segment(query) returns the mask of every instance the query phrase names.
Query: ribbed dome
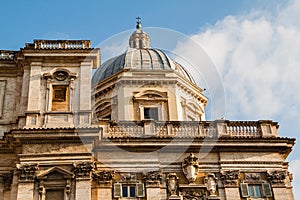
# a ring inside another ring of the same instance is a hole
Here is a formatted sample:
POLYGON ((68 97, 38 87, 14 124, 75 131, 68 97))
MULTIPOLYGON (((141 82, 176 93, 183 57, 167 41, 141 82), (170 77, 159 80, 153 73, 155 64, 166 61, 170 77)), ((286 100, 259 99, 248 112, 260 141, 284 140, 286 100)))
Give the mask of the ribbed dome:
POLYGON ((107 78, 124 69, 145 70, 145 71, 150 70, 173 70, 180 74, 181 76, 194 83, 194 81, 192 77, 182 66, 171 59, 162 51, 158 49, 137 49, 129 48, 126 52, 120 55, 110 59, 103 63, 95 73, 92 80, 93 85, 107 78))
POLYGON ((93 76, 92 83, 94 85, 103 80, 115 74, 123 69, 146 70, 173 70, 179 73, 183 77, 192 82, 195 83, 192 77, 182 66, 171 59, 162 51, 158 49, 154 49, 150 48, 150 39, 148 35, 141 29, 141 24, 138 18, 136 29, 130 37, 129 42, 129 49, 125 51, 125 53, 110 59, 102 64, 97 70, 93 76))

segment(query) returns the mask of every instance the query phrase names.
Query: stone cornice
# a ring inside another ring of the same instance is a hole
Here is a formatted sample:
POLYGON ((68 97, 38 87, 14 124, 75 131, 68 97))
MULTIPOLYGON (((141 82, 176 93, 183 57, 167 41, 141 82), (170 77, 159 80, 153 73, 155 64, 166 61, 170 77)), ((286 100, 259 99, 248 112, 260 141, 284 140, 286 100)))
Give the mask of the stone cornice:
MULTIPOLYGON (((207 103, 208 99, 208 98, 201 93, 202 89, 195 85, 190 83, 188 85, 186 82, 187 80, 178 75, 172 77, 164 76, 163 79, 160 77, 155 77, 155 72, 157 73, 161 72, 162 74, 162 71, 150 71, 148 72, 154 75, 154 76, 150 78, 150 79, 144 76, 144 77, 138 80, 137 80, 135 75, 130 76, 126 76, 125 72, 140 73, 145 73, 149 71, 139 71, 135 72, 134 70, 123 69, 110 77, 102 81, 95 86, 94 87, 94 95, 98 95, 104 92, 108 92, 116 87, 138 85, 136 86, 145 85, 157 86, 166 85, 177 85, 177 86, 198 98, 205 103, 207 103)), ((175 73, 176 75, 175 71, 171 70, 165 70, 164 73, 175 73)))

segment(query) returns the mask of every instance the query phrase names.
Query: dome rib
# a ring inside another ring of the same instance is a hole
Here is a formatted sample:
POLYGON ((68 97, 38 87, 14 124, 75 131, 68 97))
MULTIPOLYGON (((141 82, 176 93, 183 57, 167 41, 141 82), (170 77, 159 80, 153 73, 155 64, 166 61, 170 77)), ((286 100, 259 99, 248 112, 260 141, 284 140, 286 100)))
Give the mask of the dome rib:
POLYGON ((162 51, 158 49, 135 49, 129 48, 125 53, 110 59, 103 63, 96 71, 92 79, 92 84, 94 85, 124 69, 145 70, 174 70, 183 77, 193 83, 195 83, 192 76, 188 73, 186 69, 176 62, 170 58, 162 51))
POLYGON ((157 49, 152 49, 152 51, 153 51, 157 54, 159 59, 160 59, 161 62, 159 62, 160 64, 160 68, 164 70, 165 69, 163 60, 161 56, 158 52, 157 49))
POLYGON ((149 55, 149 59, 151 64, 150 66, 151 66, 153 70, 154 68, 152 57, 150 51, 147 51, 148 55, 149 55))

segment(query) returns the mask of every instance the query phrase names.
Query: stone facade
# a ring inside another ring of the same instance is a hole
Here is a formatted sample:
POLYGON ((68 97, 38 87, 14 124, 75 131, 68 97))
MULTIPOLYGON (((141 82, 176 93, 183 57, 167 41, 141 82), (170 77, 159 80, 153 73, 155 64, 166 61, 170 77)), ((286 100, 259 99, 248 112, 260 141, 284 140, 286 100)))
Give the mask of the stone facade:
POLYGON ((0 141, 0 199, 21 200, 25 199, 42 200, 123 200, 127 199, 152 200, 205 200, 209 199, 238 200, 262 199, 269 200, 294 199, 291 185, 292 177, 288 170, 286 159, 294 145, 295 139, 278 137, 278 123, 266 120, 256 121, 231 121, 227 120, 205 121, 205 107, 208 99, 202 94, 202 89, 196 86, 184 68, 170 59, 161 51, 150 49, 150 38, 142 29, 138 21, 137 29, 132 35, 129 43, 134 52, 128 52, 121 56, 119 64, 102 64, 98 70, 100 59, 100 49, 92 48, 89 40, 36 40, 17 51, 0 51, 0 131, 2 139, 0 141), (139 55, 130 67, 124 64, 128 55, 139 55), (142 55, 150 55, 147 66, 145 60, 140 60, 142 55), (98 69, 95 74, 92 83, 92 69, 98 69), (155 66, 165 66, 159 70, 155 66), (107 75, 110 69, 112 74, 107 75))

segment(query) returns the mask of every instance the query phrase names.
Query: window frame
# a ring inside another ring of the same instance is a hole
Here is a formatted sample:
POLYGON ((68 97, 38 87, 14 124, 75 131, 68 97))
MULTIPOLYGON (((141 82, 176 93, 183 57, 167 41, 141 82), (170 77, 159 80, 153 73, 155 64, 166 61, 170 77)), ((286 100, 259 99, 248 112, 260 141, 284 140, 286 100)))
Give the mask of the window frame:
POLYGON ((53 84, 51 90, 52 88, 51 95, 51 111, 57 111, 61 112, 70 111, 70 92, 69 85, 67 84, 53 84), (60 91, 64 90, 64 98, 56 98, 55 96, 56 91, 60 91))
POLYGON ((240 186, 240 191, 241 197, 246 198, 257 199, 264 198, 273 197, 272 189, 270 184, 265 182, 261 183, 261 182, 259 183, 241 183, 240 186), (250 193, 249 186, 251 187, 255 186, 259 186, 260 192, 260 196, 257 196, 256 191, 253 187, 254 195, 253 197, 250 193))
POLYGON ((145 188, 143 183, 114 183, 113 194, 114 198, 131 199, 145 197, 145 188), (134 196, 131 196, 130 188, 134 187, 134 196), (124 188, 127 188, 127 196, 124 196, 123 191, 124 188))

